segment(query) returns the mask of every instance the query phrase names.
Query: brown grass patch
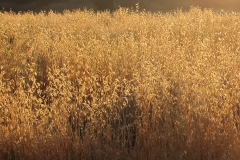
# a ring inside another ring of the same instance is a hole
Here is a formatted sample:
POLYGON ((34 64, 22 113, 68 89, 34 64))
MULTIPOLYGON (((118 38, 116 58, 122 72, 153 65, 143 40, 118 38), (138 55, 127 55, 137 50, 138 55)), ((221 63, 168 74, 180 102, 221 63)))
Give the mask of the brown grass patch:
POLYGON ((64 14, 49 13, 31 14, 33 13, 17 14, 4 12, 0 13, 1 24, 0 29, 0 144, 0 159, 239 159, 239 124, 240 70, 239 45, 240 41, 239 14, 231 13, 215 13, 211 10, 202 10, 193 7, 189 12, 185 13, 180 11, 166 14, 153 14, 120 9, 111 14, 107 12, 97 13, 86 11, 65 12, 64 14))

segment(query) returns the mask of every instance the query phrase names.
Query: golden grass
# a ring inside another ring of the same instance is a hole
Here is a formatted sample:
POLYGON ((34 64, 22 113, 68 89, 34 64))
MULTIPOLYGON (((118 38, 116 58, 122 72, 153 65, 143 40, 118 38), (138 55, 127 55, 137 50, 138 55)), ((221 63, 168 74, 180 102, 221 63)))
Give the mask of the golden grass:
POLYGON ((201 10, 197 8, 193 8, 186 13, 180 11, 164 14, 153 14, 129 10, 121 8, 111 14, 107 12, 97 13, 86 11, 65 12, 64 14, 48 13, 33 14, 29 12, 24 14, 17 14, 4 12, 0 13, 0 115, 0 159, 145 159, 217 159, 240 159, 239 127, 240 67, 240 13, 217 13, 210 10, 201 10))

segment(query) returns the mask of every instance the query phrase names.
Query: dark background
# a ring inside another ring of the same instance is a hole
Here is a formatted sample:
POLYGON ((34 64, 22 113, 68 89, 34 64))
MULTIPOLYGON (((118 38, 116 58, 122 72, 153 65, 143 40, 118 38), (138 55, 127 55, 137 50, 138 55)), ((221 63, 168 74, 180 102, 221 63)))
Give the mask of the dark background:
POLYGON ((95 11, 98 11, 108 9, 112 11, 117 9, 119 6, 126 7, 130 8, 135 6, 135 4, 139 2, 140 8, 148 11, 157 12, 155 11, 166 12, 171 11, 180 8, 186 11, 192 6, 198 6, 202 8, 213 8, 214 10, 218 10, 222 9, 225 11, 240 11, 240 0, 0 0, 0 10, 11 11, 17 12, 22 11, 22 12, 29 11, 38 12, 42 10, 47 11, 51 10, 61 12, 64 10, 83 9, 83 8, 92 9, 95 11))

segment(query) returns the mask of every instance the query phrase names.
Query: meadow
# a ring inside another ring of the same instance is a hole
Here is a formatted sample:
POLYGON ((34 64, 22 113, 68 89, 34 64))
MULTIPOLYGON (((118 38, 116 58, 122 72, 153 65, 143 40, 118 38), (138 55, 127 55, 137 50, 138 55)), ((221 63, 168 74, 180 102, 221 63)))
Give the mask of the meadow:
POLYGON ((23 13, 0 12, 0 140, 0 159, 8 160, 33 159, 38 160, 105 159, 123 159, 202 160, 235 160, 240 159, 240 136, 239 131, 240 115, 240 13, 220 12, 192 7, 189 12, 176 11, 163 14, 120 8, 112 13, 87 10, 66 11, 62 14, 51 12, 43 12, 36 14, 31 12, 23 13))

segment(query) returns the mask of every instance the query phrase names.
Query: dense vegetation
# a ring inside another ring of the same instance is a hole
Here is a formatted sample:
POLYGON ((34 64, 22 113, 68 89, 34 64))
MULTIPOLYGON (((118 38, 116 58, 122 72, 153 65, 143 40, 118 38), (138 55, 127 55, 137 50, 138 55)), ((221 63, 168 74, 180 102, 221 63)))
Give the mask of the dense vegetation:
POLYGON ((0 131, 0 159, 103 159, 216 159, 240 159, 239 108, 240 86, 240 15, 235 13, 216 13, 211 10, 202 11, 197 8, 193 8, 187 13, 179 11, 165 14, 153 14, 119 8, 120 9, 110 14, 109 12, 96 13, 89 11, 64 12, 64 14, 57 14, 52 12, 35 14, 31 13, 19 14, 0 12, 0 131))

